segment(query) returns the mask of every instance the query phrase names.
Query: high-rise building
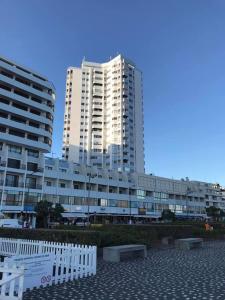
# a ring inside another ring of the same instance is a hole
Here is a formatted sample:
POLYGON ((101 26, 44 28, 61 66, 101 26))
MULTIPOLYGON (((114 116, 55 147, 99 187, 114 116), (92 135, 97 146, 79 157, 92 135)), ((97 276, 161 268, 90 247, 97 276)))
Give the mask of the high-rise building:
POLYGON ((63 148, 63 158, 73 162, 122 171, 131 171, 144 172, 144 148, 143 125, 143 107, 142 84, 142 72, 136 67, 134 63, 120 55, 106 63, 96 63, 84 61, 82 63, 81 68, 69 67, 67 71, 64 123, 63 148))
POLYGON ((52 134, 55 94, 53 84, 41 75, 10 60, 0 57, 0 196, 1 206, 7 202, 8 210, 13 202, 20 203, 20 209, 23 210, 27 195, 35 191, 40 196, 43 188, 44 172, 44 154, 51 151, 52 134), (13 192, 12 187, 17 187, 13 192))
MULTIPOLYGON (((116 171, 96 166, 89 166, 55 158, 44 157, 44 153, 50 152, 52 135, 52 124, 54 112, 54 87, 45 77, 23 66, 17 64, 4 58, 0 57, 0 211, 10 218, 21 218, 27 220, 35 227, 35 207, 39 201, 46 200, 54 204, 59 203, 66 209, 62 216, 70 219, 87 218, 92 222, 127 222, 131 220, 147 222, 156 218, 160 218, 163 210, 169 209, 175 213, 178 218, 197 218, 202 219, 206 218, 206 208, 212 206, 225 210, 225 195, 219 184, 215 184, 197 181, 169 179, 137 172, 116 171)), ((89 67, 89 63, 85 63, 86 67, 80 73, 84 72, 80 78, 81 83, 83 74, 90 77, 90 72, 94 77, 108 77, 116 70, 110 71, 105 75, 105 71, 100 68, 89 67)), ((122 74, 127 76, 126 80, 133 82, 134 77, 130 63, 122 74)), ((76 76, 77 69, 71 68, 68 77, 76 76)), ((123 59, 119 56, 114 64, 123 64, 123 59)), ((110 83, 109 87, 98 86, 105 92, 114 83, 110 83)), ((74 86, 71 91, 71 95, 79 92, 74 86)), ((100 104, 108 98, 97 98, 100 104)), ((120 73, 113 73, 113 77, 121 77, 120 73)), ((102 119, 108 118, 108 111, 105 117, 102 112, 102 119)), ((124 103, 121 99, 121 106, 126 104, 127 97, 124 103)), ((70 121, 80 121, 79 117, 70 121)), ((105 103, 98 106, 105 107, 105 103)), ((98 79, 102 82, 107 79, 98 79)), ((104 133, 105 128, 100 127, 104 133)), ((76 105, 70 108, 76 109, 76 105)), ((110 124, 114 125, 110 118, 110 124)))

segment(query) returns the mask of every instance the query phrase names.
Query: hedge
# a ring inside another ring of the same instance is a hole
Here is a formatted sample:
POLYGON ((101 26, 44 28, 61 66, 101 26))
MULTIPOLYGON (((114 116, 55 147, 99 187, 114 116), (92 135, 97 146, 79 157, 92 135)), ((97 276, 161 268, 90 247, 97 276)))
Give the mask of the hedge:
POLYGON ((78 230, 80 231, 63 230, 41 229, 20 229, 4 228, 0 228, 0 237, 16 238, 20 239, 41 240, 58 242, 65 243, 85 244, 88 245, 97 245, 99 248, 101 244, 101 233, 94 231, 86 231, 78 230))
POLYGON ((163 225, 158 225, 106 225, 94 228, 93 230, 89 228, 81 229, 76 227, 75 231, 73 227, 65 227, 62 229, 22 229, 0 228, 0 237, 20 238, 36 240, 43 240, 59 242, 63 242, 79 244, 96 245, 101 248, 106 246, 126 244, 146 244, 148 247, 162 238, 166 236, 171 236, 175 239, 179 238, 196 237, 202 237, 206 239, 214 239, 225 238, 225 229, 219 226, 211 232, 205 232, 204 226, 192 225, 163 225))

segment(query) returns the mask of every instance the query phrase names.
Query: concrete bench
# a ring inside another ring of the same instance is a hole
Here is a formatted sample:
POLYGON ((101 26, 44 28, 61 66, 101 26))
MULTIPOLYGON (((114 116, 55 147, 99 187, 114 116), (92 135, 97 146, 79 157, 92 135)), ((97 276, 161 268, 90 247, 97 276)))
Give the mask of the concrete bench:
POLYGON ((105 261, 116 262, 120 262, 122 257, 122 259, 127 258, 141 257, 143 258, 147 257, 147 250, 145 245, 137 245, 133 244, 135 245, 125 245, 108 247, 104 247, 103 250, 103 258, 105 261))
POLYGON ((161 244, 164 245, 170 245, 174 243, 174 238, 171 236, 165 236, 167 237, 163 237, 161 240, 161 244))
POLYGON ((202 247, 203 243, 203 239, 201 238, 187 238, 183 239, 177 239, 175 242, 175 244, 176 248, 189 250, 194 248, 198 248, 202 247))

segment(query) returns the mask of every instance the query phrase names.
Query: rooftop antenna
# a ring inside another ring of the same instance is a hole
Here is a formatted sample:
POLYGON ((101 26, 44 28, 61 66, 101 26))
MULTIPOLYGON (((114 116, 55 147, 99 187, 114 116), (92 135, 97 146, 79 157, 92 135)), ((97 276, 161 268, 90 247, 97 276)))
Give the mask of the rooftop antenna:
POLYGON ((85 61, 85 55, 82 60, 82 63, 86 62, 85 61))

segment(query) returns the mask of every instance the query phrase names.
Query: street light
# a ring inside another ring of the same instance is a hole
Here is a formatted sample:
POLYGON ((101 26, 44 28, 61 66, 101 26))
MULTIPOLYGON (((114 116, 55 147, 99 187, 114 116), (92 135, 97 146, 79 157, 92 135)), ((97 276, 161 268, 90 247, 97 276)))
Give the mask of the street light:
MULTIPOLYGON (((26 176, 26 182, 25 182, 27 189, 28 197, 29 199, 30 185, 29 183, 27 187, 27 179, 30 178, 26 176)), ((36 170, 31 173, 27 175, 29 176, 33 176, 32 175, 39 172, 36 170)), ((35 187, 36 189, 36 186, 35 187)))
MULTIPOLYGON (((38 168, 37 170, 33 171, 29 174, 28 175, 29 177, 28 178, 26 174, 25 185, 25 186, 27 189, 27 197, 29 201, 29 199, 30 188, 33 188, 33 186, 30 186, 30 182, 29 184, 27 179, 31 177, 30 176, 31 176, 39 172, 38 168)), ((24 198, 22 205, 22 212, 23 210, 26 214, 25 208, 25 205, 24 204, 25 200, 24 198)), ((35 189, 37 187, 36 183, 35 185, 35 189)))
POLYGON ((88 206, 88 221, 90 224, 90 219, 89 221, 90 215, 90 199, 91 185, 90 180, 91 182, 91 178, 95 178, 97 176, 96 174, 94 175, 91 174, 91 170, 88 174, 88 199, 87 197, 88 203, 87 202, 88 206))
POLYGON ((135 187, 135 185, 131 185, 128 189, 129 195, 129 224, 133 223, 132 222, 132 212, 131 201, 132 203, 131 198, 130 189, 134 187, 135 187))
POLYGON ((188 220, 188 195, 192 194, 194 192, 189 188, 191 187, 187 187, 186 194, 186 216, 188 220))

